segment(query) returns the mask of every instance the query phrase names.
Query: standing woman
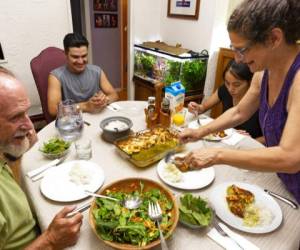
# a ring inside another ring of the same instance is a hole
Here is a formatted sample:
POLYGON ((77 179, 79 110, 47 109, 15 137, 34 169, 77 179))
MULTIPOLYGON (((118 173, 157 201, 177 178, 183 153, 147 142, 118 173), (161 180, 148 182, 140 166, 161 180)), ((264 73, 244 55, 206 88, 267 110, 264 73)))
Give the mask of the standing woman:
POLYGON ((237 106, 230 109, 213 122, 196 130, 187 129, 181 133, 180 138, 182 142, 195 141, 210 133, 236 126, 246 120, 259 108, 259 115, 260 123, 266 143, 267 148, 250 150, 237 150, 216 148, 195 150, 188 154, 185 159, 186 163, 195 168, 202 168, 217 164, 228 164, 238 167, 242 166, 249 170, 275 172, 300 204, 300 134, 299 130, 300 124, 300 48, 299 44, 300 34, 300 0, 244 0, 231 15, 228 25, 228 30, 231 42, 231 47, 235 53, 235 60, 247 64, 252 72, 257 72, 254 76, 249 90, 237 106))

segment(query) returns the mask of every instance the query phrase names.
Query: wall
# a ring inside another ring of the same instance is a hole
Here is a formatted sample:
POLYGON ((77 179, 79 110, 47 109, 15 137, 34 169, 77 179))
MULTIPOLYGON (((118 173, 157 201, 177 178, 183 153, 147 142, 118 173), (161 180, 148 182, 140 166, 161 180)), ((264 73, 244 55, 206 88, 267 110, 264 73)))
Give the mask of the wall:
POLYGON ((49 46, 54 46, 63 48, 62 42, 63 38, 66 33, 72 32, 72 24, 69 0, 9 0, 0 0, 0 39, 5 55, 7 63, 1 65, 8 68, 13 71, 24 84, 28 92, 32 105, 36 105, 40 106, 40 102, 39 97, 30 68, 30 60, 39 54, 41 50, 49 46))
MULTIPOLYGON (((226 31, 226 19, 228 15, 228 8, 230 1, 236 2, 241 0, 200 0, 199 20, 189 20, 167 17, 167 10, 168 0, 157 1, 137 0, 132 0, 130 3, 130 50, 131 59, 130 64, 129 78, 128 82, 130 83, 133 75, 133 44, 139 42, 150 40, 161 40, 172 45, 179 43, 184 47, 199 52, 204 49, 208 50, 210 55, 205 89, 204 91, 206 96, 211 94, 214 84, 214 79, 217 56, 216 51, 221 47, 228 47, 229 43, 228 35, 226 31)), ((129 97, 133 98, 133 83, 130 87, 129 97)))

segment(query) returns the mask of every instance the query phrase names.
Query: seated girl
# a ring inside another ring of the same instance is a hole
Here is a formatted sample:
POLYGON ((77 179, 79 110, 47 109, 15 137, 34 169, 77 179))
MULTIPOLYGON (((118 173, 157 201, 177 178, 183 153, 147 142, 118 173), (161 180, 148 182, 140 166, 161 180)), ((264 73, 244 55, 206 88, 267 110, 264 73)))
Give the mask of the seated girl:
MULTIPOLYGON (((223 74, 224 84, 220 87, 206 100, 202 104, 198 104, 194 102, 190 102, 188 106, 189 111, 198 115, 205 112, 210 109, 214 107, 220 103, 222 103, 223 107, 223 113, 230 108, 238 104, 247 91, 250 85, 253 75, 246 64, 241 63, 237 63, 233 60, 231 60, 226 67, 223 74)), ((241 133, 250 135, 257 140, 262 143, 264 143, 264 139, 262 133, 259 123, 258 111, 256 111, 254 115, 248 120, 239 126, 235 127, 241 133)))

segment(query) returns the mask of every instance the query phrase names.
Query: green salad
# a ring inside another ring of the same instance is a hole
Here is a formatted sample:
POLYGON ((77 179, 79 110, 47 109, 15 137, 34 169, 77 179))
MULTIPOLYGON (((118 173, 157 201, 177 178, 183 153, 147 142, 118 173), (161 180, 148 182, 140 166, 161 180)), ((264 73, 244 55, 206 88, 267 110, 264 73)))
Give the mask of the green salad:
POLYGON ((63 152, 69 148, 70 146, 70 142, 67 142, 62 139, 58 138, 53 138, 46 142, 45 141, 41 149, 42 152, 48 154, 59 154, 63 152))
POLYGON ((207 202, 200 197, 194 196, 192 194, 188 193, 180 197, 179 214, 179 220, 185 224, 196 226, 208 226, 211 222, 213 217, 213 213, 212 209, 208 206, 207 202))
POLYGON ((113 201, 106 199, 96 198, 96 207, 93 211, 93 215, 97 232, 100 237, 104 240, 133 245, 144 246, 159 238, 159 232, 155 222, 150 219, 148 215, 148 206, 149 202, 154 202, 158 201, 161 207, 163 216, 161 223, 161 228, 164 234, 167 234, 173 223, 173 219, 171 217, 171 211, 173 207, 173 202, 166 197, 159 189, 154 188, 147 191, 143 191, 144 185, 141 181, 135 192, 127 193, 119 191, 106 190, 106 195, 123 201, 128 196, 139 196, 143 201, 139 208, 130 210, 124 207, 118 202, 113 201))

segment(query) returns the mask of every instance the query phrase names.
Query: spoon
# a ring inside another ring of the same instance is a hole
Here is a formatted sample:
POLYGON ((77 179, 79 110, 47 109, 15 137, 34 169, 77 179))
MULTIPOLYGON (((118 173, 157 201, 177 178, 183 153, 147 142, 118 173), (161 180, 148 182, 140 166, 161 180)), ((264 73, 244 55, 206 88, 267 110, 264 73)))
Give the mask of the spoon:
POLYGON ((121 200, 107 196, 98 194, 85 190, 84 192, 89 195, 94 197, 101 198, 109 199, 115 201, 120 202, 122 206, 123 206, 129 209, 135 209, 139 207, 142 202, 142 199, 140 197, 134 196, 136 197, 132 196, 128 197, 121 201, 121 200))

